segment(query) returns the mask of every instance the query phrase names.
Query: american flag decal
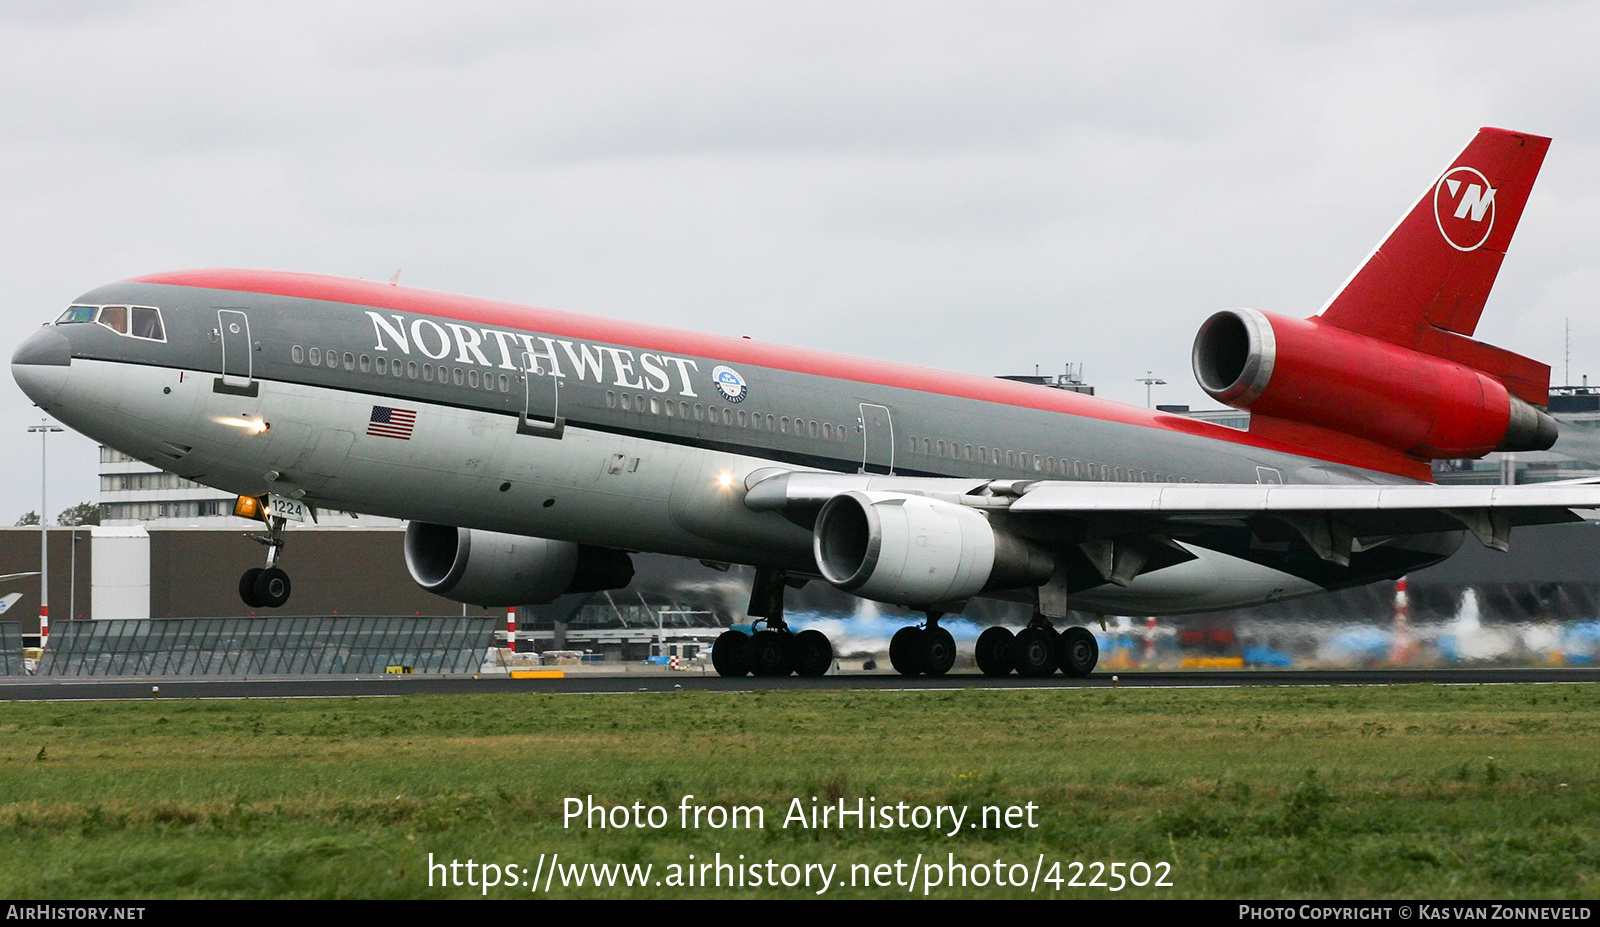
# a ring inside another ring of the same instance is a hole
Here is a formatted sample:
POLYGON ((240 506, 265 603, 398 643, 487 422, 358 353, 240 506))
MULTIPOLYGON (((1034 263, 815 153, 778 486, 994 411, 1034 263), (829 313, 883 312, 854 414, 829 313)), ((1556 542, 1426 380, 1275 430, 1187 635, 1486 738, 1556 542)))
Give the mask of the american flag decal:
POLYGON ((373 406, 366 434, 372 436, 386 437, 407 440, 411 437, 416 417, 416 411, 380 406, 373 406))

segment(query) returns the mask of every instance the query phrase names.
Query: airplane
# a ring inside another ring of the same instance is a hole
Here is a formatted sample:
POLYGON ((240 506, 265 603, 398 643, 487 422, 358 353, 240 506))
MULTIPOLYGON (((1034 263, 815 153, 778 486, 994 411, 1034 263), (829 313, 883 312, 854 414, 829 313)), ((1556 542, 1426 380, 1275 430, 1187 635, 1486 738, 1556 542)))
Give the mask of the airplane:
POLYGON ((636 551, 756 568, 749 610, 761 631, 725 633, 712 647, 721 675, 824 675, 832 666, 832 643, 815 629, 792 633, 783 616, 784 589, 820 579, 859 597, 923 612, 927 621, 893 636, 890 663, 904 675, 941 675, 953 668, 955 641, 940 621, 979 596, 1028 603, 1034 618, 1018 633, 992 626, 978 638, 975 661, 986 675, 1089 675, 1099 650, 1087 627, 1055 628, 1073 613, 1161 615, 1239 607, 1394 578, 1450 556, 1467 534, 1505 550, 1513 526, 1579 520, 1573 509, 1600 507, 1600 485, 1434 486, 1429 461, 1551 447, 1559 429, 1547 413, 1548 366, 1471 338, 1550 139, 1489 127, 1477 134, 1317 315, 1304 319, 1246 308, 1218 310, 1200 325, 1191 359, 1206 393, 1251 415, 1249 431, 1039 386, 364 281, 301 273, 222 269, 156 273, 92 289, 25 342, 11 360, 15 381, 40 408, 93 439, 188 479, 238 495, 237 513, 265 523, 266 564, 240 577, 240 596, 253 607, 281 607, 292 588, 280 561, 289 524, 334 509, 406 519, 405 563, 421 587, 457 601, 495 607, 547 602, 562 594, 627 586, 636 551))

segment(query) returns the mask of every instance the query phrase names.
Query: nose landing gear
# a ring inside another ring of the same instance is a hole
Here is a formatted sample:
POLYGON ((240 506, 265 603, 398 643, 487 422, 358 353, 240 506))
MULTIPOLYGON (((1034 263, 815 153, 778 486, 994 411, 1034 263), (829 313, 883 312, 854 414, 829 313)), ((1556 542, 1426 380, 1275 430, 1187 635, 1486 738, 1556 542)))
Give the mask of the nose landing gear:
POLYGON ((279 608, 288 601, 291 591, 291 583, 288 574, 276 565, 281 556, 285 541, 284 536, 285 518, 270 514, 265 517, 266 532, 248 534, 247 537, 268 547, 265 567, 248 569, 240 578, 239 593, 243 603, 252 608, 279 608))

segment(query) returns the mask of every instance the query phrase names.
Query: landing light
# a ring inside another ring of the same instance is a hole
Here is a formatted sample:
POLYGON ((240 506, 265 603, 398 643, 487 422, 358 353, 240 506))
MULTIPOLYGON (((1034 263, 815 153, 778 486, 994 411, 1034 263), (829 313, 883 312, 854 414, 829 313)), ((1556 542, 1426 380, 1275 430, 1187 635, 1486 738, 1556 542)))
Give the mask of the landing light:
POLYGON ((262 434, 270 428, 270 424, 263 421, 240 418, 218 417, 213 420, 222 424, 246 429, 252 434, 262 434))
POLYGON ((720 488, 725 489, 729 489, 733 484, 733 477, 731 473, 723 473, 718 478, 717 483, 720 488))

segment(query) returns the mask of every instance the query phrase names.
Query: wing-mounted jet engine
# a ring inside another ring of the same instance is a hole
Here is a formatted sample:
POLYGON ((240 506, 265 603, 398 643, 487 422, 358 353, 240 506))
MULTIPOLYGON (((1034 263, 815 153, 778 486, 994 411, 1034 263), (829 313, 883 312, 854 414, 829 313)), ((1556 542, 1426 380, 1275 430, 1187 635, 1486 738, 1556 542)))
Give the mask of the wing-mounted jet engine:
POLYGON ((407 528, 404 546, 406 565, 414 581, 427 591, 458 602, 489 607, 547 603, 564 594, 624 588, 633 579, 632 561, 625 552, 569 542, 411 521, 407 528))

